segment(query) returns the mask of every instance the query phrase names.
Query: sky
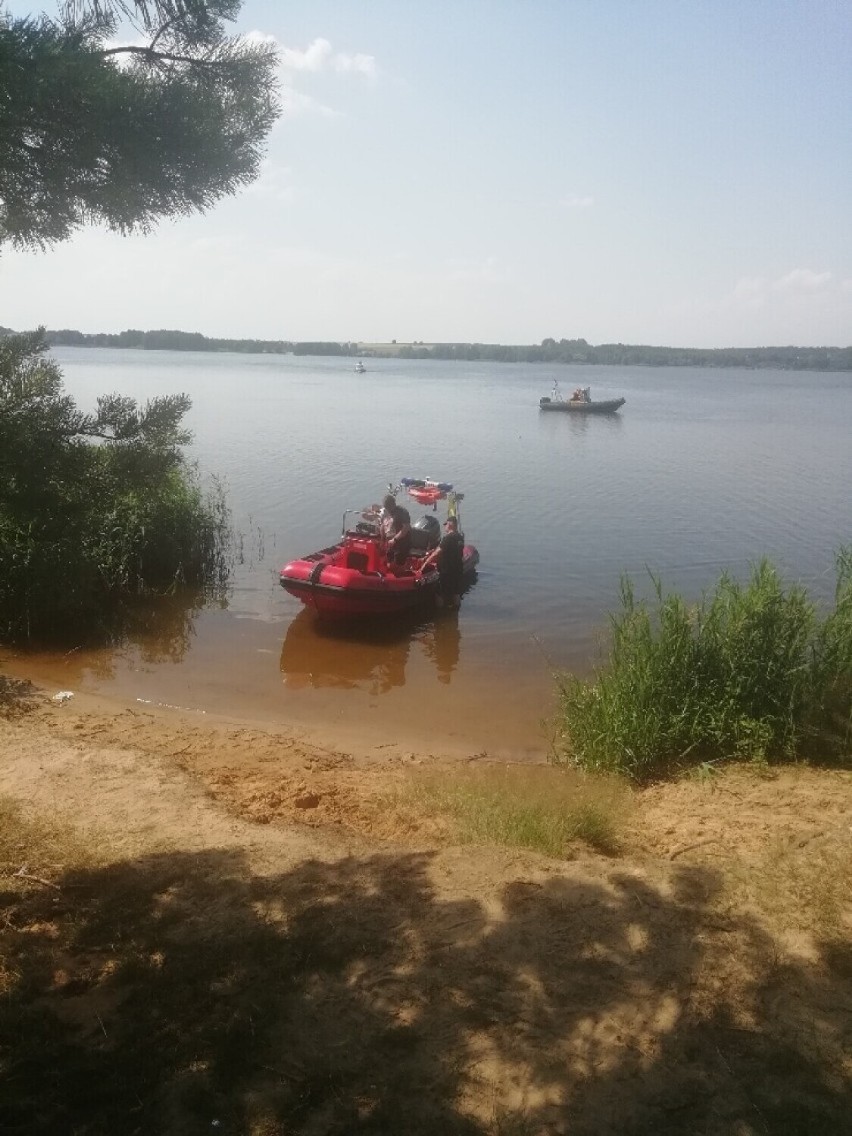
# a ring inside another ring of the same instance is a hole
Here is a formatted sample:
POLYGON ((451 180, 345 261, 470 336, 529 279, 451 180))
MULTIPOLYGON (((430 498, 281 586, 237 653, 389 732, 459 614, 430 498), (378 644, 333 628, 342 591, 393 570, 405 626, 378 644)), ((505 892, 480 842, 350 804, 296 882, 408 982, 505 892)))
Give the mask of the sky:
MULTIPOLYGON (((845 0, 319 0, 245 0, 235 32, 273 38, 281 51, 281 111, 258 182, 202 215, 161 223, 154 234, 124 237, 93 227, 44 252, 4 250, 0 258, 0 324, 20 330, 41 324, 90 332, 171 327, 212 336, 296 340, 537 343, 546 337, 693 347, 852 344, 852 4, 845 0)), ((9 0, 4 7, 15 16, 53 7, 9 0)))

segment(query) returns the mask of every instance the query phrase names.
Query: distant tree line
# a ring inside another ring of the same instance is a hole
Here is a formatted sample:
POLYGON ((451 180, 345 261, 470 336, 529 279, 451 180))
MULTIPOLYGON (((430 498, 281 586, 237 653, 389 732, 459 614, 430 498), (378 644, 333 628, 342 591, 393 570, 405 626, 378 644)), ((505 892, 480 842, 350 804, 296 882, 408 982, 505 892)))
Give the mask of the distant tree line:
MULTIPOLYGON (((591 345, 584 339, 546 339, 537 345, 512 345, 469 343, 427 343, 367 345, 349 341, 293 341, 248 339, 210 338, 198 333, 173 330, 128 330, 115 334, 91 334, 66 329, 46 332, 47 342, 51 345, 222 352, 289 354, 304 356, 374 356, 442 360, 599 365, 615 365, 752 368, 824 371, 852 371, 852 347, 810 347, 792 346, 706 349, 617 344, 591 345)), ((8 329, 0 328, 0 334, 8 333, 8 329)))
POLYGON ((102 333, 86 334, 75 330, 63 329, 45 333, 49 345, 124 348, 152 350, 205 351, 255 353, 287 353, 293 350, 294 345, 288 342, 247 339, 209 338, 199 333, 174 330, 158 330, 144 331, 132 329, 115 334, 102 333))
POLYGON ((558 340, 547 338, 540 345, 518 346, 452 343, 401 345, 396 354, 404 358, 499 361, 525 363, 554 363, 595 365, 694 366, 833 371, 852 370, 852 347, 799 347, 795 346, 715 349, 677 348, 622 344, 591 345, 584 339, 558 340))

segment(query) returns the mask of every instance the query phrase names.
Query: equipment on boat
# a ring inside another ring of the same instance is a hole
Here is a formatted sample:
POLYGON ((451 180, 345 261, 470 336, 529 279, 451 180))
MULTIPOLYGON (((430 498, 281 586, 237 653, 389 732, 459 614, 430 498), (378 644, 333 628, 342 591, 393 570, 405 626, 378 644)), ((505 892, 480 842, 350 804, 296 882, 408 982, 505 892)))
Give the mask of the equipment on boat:
POLYGON ((437 501, 446 499, 448 494, 453 491, 453 484, 438 482, 429 479, 420 479, 402 478, 400 484, 414 500, 421 504, 431 504, 435 506, 437 501))
POLYGON ((599 401, 592 401, 590 393, 590 387, 578 388, 574 391, 570 399, 564 399, 560 392, 558 382, 554 382, 551 396, 541 398, 539 404, 540 410, 587 414, 591 413, 606 414, 616 413, 627 401, 623 398, 599 401))
MULTIPOLYGON (((404 488, 414 500, 433 506, 433 513, 422 516, 411 524, 411 545, 409 554, 402 566, 389 563, 383 510, 377 505, 344 511, 341 539, 335 544, 289 562, 280 571, 280 585, 320 616, 332 618, 392 616, 409 611, 433 600, 438 591, 440 578, 437 566, 433 562, 424 571, 422 565, 428 553, 441 542, 441 526, 434 514, 439 500, 447 500, 447 517, 455 517, 460 527, 459 506, 464 494, 455 492, 451 484, 422 479, 405 478, 396 487, 388 486, 389 494, 395 497, 404 488), (412 491, 426 495, 418 498, 412 491)), ((468 580, 474 575, 480 554, 472 545, 464 544, 462 576, 468 580)))

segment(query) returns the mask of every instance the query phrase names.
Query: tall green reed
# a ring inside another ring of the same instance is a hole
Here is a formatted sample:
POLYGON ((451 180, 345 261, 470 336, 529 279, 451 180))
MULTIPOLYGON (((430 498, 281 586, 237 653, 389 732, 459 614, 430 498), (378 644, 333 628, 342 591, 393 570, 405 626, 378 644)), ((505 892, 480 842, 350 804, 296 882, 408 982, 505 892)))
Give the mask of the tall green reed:
POLYGON ((852 697, 852 552, 844 548, 837 557, 838 585, 834 610, 821 620, 802 586, 785 587, 773 566, 765 560, 756 565, 745 585, 724 573, 712 593, 690 608, 677 593, 664 594, 660 581, 652 576, 653 603, 637 601, 630 580, 621 581, 621 610, 611 617, 611 645, 608 657, 589 682, 569 675, 558 675, 559 710, 554 748, 554 760, 573 762, 587 769, 624 773, 641 780, 691 763, 735 757, 773 761, 829 749, 835 757, 849 756, 852 697))
POLYGON ((836 583, 834 608, 820 625, 814 647, 814 689, 807 726, 808 731, 815 744, 823 748, 828 757, 848 758, 852 751, 852 546, 840 548, 836 556, 836 583))

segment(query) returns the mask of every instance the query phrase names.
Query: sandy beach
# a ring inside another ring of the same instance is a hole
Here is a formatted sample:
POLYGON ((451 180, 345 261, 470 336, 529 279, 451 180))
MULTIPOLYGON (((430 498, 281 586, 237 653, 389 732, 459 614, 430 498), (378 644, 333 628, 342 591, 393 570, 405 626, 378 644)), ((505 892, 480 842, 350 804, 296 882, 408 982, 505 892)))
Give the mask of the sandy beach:
MULTIPOLYGON (((453 780, 460 767, 413 751, 387 758, 293 732, 80 696, 57 703, 54 690, 8 686, 0 728, 0 798, 4 804, 2 972, 7 1009, 19 1014, 16 1041, 2 1029, 0 1117, 12 1131, 29 1116, 27 1131, 311 1133, 386 1132, 441 1133, 841 1132, 850 1114, 852 1002, 848 881, 852 860, 852 774, 800 767, 769 771, 743 767, 627 793, 619 815, 618 848, 604 854, 577 840, 558 857, 459 839, 451 818, 421 807, 409 788, 424 771, 453 780), (39 1060, 51 1059, 59 1040, 36 1046, 28 1010, 37 1004, 59 1033, 69 1075, 55 1068, 52 1104, 39 1095, 39 1060), (92 1078, 124 1077, 121 1092, 93 1095, 92 1078), (171 966, 172 985, 204 995, 163 998, 160 985, 171 966)), ((538 767, 533 777, 564 779, 562 771, 538 767)))

